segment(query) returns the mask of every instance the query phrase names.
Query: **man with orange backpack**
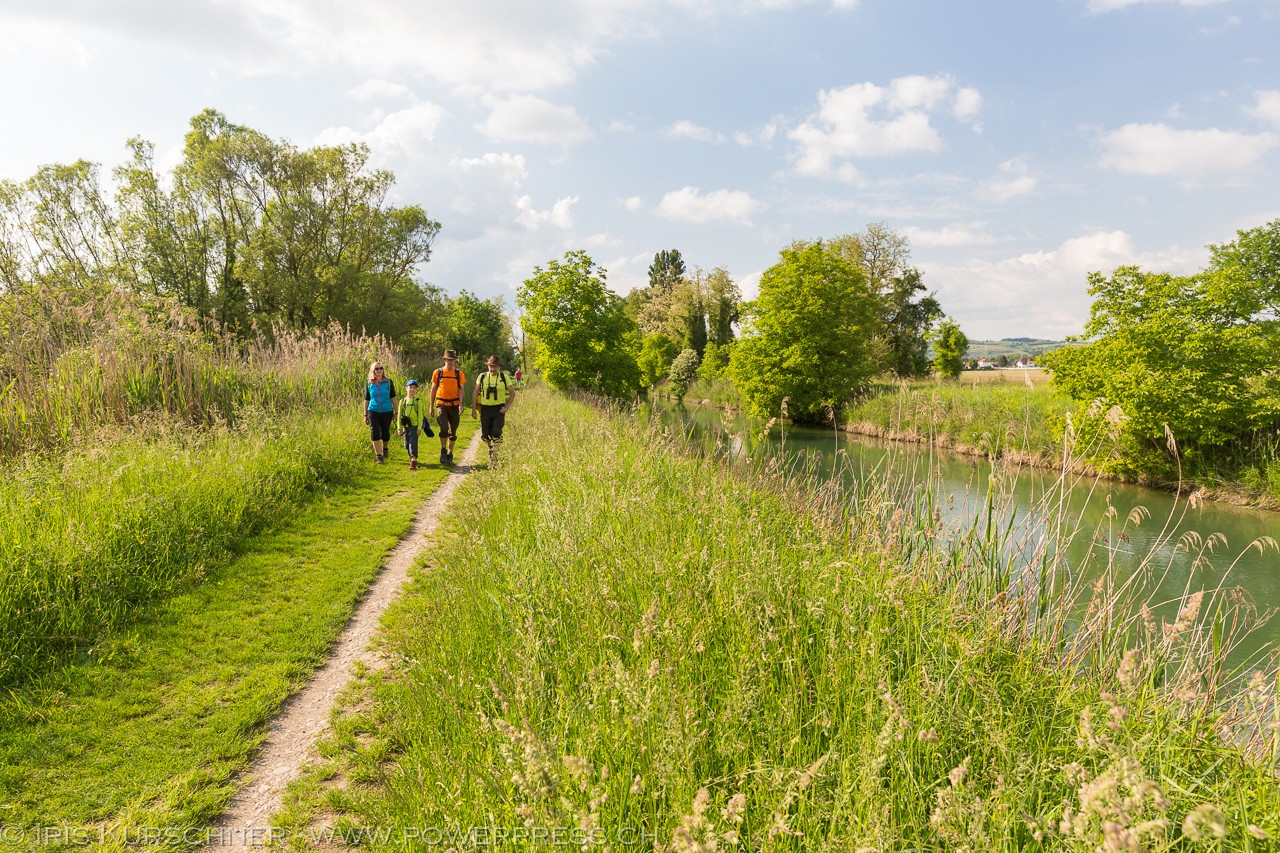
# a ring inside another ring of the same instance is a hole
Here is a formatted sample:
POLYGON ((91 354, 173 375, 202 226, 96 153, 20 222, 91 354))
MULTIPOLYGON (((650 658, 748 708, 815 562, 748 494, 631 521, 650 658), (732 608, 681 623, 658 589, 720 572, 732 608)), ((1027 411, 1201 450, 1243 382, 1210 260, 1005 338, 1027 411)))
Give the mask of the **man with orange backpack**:
POLYGON ((460 418, 463 389, 466 383, 465 375, 457 366, 457 352, 449 348, 443 355, 444 366, 435 370, 432 375, 429 397, 430 401, 429 417, 435 417, 438 409, 439 436, 441 441, 440 464, 454 464, 453 454, 460 418))

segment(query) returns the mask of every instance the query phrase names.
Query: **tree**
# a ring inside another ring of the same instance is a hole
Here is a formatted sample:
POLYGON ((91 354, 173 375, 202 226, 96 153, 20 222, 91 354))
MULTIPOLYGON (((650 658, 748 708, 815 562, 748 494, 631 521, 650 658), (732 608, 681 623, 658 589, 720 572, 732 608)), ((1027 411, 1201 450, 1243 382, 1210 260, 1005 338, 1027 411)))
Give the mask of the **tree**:
POLYGON ((1236 240, 1222 245, 1210 245, 1211 255, 1211 270, 1216 272, 1237 271, 1244 279, 1253 283, 1257 290, 1260 302, 1259 311, 1266 310, 1272 320, 1280 316, 1280 218, 1257 228, 1238 231, 1236 240))
POLYGON ((447 345, 459 352, 484 357, 495 355, 505 364, 513 364, 515 352, 512 342, 512 330, 500 297, 481 299, 464 289, 458 296, 449 301, 449 313, 447 345))
POLYGON ((717 346, 725 346, 734 339, 733 325, 739 321, 742 301, 741 292, 726 270, 722 268, 716 268, 703 280, 702 288, 707 319, 708 342, 717 346))
POLYGON ((823 422, 825 407, 839 408, 876 373, 883 359, 884 347, 877 337, 880 302, 857 265, 821 241, 781 251, 781 260, 762 275, 759 298, 744 306, 744 334, 730 355, 729 373, 754 415, 766 417, 778 414, 785 396, 790 416, 798 421, 823 422))
POLYGON ((678 399, 683 400, 689 386, 696 377, 700 361, 697 353, 692 349, 685 349, 676 357, 671 366, 669 377, 670 389, 678 399))
POLYGON ((728 367, 731 352, 734 345, 734 340, 722 345, 712 343, 708 344, 698 371, 701 378, 710 380, 720 377, 728 367))
POLYGON ((650 289, 656 291, 670 290, 678 283, 685 279, 685 266, 681 253, 677 250, 662 250, 655 254, 654 260, 648 270, 650 289))
POLYGON ((672 363, 680 351, 679 346, 666 335, 661 333, 644 336, 640 353, 637 360, 640 373, 640 383, 642 387, 651 387, 668 374, 672 363))
POLYGON ((552 260, 545 269, 538 266, 519 288, 517 300, 524 312, 522 327, 538 344, 536 364, 549 384, 558 389, 578 388, 618 398, 631 398, 639 388, 640 374, 632 347, 638 342, 635 326, 625 313, 621 299, 605 286, 606 271, 596 265, 583 250, 566 252, 563 261, 552 260))
POLYGON ((1268 295, 1254 278, 1256 268, 1231 262, 1244 253, 1237 247, 1215 247, 1213 269, 1190 277, 1145 272, 1134 266, 1119 267, 1108 277, 1092 272, 1089 291, 1095 298, 1082 341, 1041 356, 1041 361, 1053 374, 1053 382, 1081 404, 1077 422, 1118 406, 1121 457, 1115 465, 1123 469, 1156 467, 1170 450, 1165 430, 1167 426, 1183 449, 1195 452, 1242 439, 1256 428, 1274 426, 1280 413, 1280 396, 1276 383, 1280 337, 1277 321, 1264 314, 1268 295))
POLYGON ((935 355, 933 362, 933 369, 940 376, 953 379, 959 376, 963 369, 964 364, 963 360, 968 348, 968 339, 952 317, 939 324, 933 336, 933 344, 935 355))
POLYGON ((893 278, 887 290, 883 293, 884 313, 890 362, 888 366, 901 378, 924 375, 929 369, 927 336, 934 322, 942 317, 942 310, 934 295, 926 293, 920 271, 912 268, 893 278))

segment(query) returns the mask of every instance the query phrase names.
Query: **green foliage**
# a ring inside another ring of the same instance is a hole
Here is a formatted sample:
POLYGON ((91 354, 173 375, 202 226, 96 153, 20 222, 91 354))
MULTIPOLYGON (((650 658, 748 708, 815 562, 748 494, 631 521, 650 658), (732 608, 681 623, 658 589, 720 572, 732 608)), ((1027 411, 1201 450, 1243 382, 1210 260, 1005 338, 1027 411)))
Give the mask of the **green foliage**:
POLYGON ((1280 393, 1275 372, 1280 365, 1280 326, 1266 313, 1268 292, 1249 276, 1248 269, 1229 266, 1226 261, 1236 254, 1224 246, 1214 251, 1218 264, 1213 270, 1188 277, 1144 272, 1135 267, 1118 267, 1109 278, 1098 273, 1090 274, 1090 293, 1095 299, 1084 335, 1090 340, 1046 354, 1041 360, 1052 372, 1056 384, 1081 404, 1076 417, 1081 421, 1117 406, 1121 416, 1112 415, 1122 440, 1119 466, 1158 471, 1171 465, 1173 446, 1166 429, 1185 450, 1195 453, 1242 440, 1253 431, 1280 423, 1280 393))
POLYGON ((934 322, 942 316, 942 309, 933 294, 919 295, 926 292, 920 270, 910 269, 895 277, 883 293, 888 346, 890 351, 890 369, 901 378, 924 376, 929 369, 927 333, 934 322))
POLYGON ((606 270, 596 265, 583 250, 566 252, 563 262, 552 260, 546 269, 535 267, 533 275, 519 287, 517 300, 524 313, 521 328, 538 343, 536 366, 551 386, 558 389, 576 388, 617 398, 631 398, 638 391, 641 376, 635 353, 640 347, 634 323, 626 316, 622 300, 605 285, 606 270))
POLYGON ((932 340, 935 353, 933 368, 941 377, 954 379, 959 376, 963 369, 963 359, 968 347, 968 340, 954 319, 949 318, 938 325, 932 340))
POLYGON ((768 417, 780 413, 784 397, 788 398, 789 416, 799 421, 823 422, 826 407, 839 408, 880 369, 884 350, 877 338, 880 303, 858 266, 821 242, 782 251, 781 260, 762 275, 759 298, 743 308, 746 317, 744 335, 731 352, 729 374, 754 415, 768 417))
POLYGON ((700 378, 709 380, 717 378, 723 375, 728 366, 734 342, 730 342, 720 345, 713 343, 708 343, 698 370, 698 374, 700 378))
POLYGON ((505 365, 514 364, 515 351, 512 345, 512 328, 504 310, 501 297, 494 297, 483 300, 464 290, 449 302, 449 321, 446 345, 462 353, 471 354, 483 359, 495 354, 505 365))
POLYGON ((683 399, 690 384, 696 376, 699 364, 699 358, 697 352, 692 349, 684 349, 675 359, 671 366, 669 377, 670 389, 678 399, 683 399))
POLYGON ((203 322, 213 322, 242 340, 281 327, 296 330, 328 327, 332 322, 407 341, 433 320, 430 293, 414 281, 415 268, 427 261, 439 225, 418 206, 389 207, 385 202, 395 177, 388 171, 369 168, 369 148, 361 144, 301 149, 232 122, 212 109, 193 117, 181 161, 168 176, 157 170, 152 143, 136 138, 129 141, 131 159, 113 172, 118 189, 113 206, 103 193, 95 163, 47 166, 23 183, 0 183, 0 289, 54 289, 70 302, 84 302, 86 291, 124 290, 144 297, 173 299, 203 322))
POLYGON ((659 332, 644 337, 637 361, 640 372, 640 382, 643 387, 651 387, 668 375, 673 360, 680 351, 678 345, 666 335, 659 332))

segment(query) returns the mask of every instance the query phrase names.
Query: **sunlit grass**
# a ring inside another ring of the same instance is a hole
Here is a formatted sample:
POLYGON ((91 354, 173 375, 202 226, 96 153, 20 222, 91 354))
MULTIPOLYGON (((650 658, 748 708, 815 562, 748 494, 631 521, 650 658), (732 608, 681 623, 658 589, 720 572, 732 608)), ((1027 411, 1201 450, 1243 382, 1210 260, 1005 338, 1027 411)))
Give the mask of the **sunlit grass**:
POLYGON ((511 420, 501 476, 472 477, 459 492, 444 535, 409 593, 389 614, 384 642, 394 669, 371 678, 370 697, 345 719, 321 776, 340 772, 344 784, 304 788, 289 809, 292 830, 314 821, 393 832, 371 848, 399 848, 407 830, 457 834, 574 831, 621 849, 630 839, 658 849, 880 849, 1161 849, 1199 836, 1231 849, 1263 849, 1280 835, 1275 669, 1258 674, 1229 715, 1209 689, 1229 609, 1190 590, 1173 622, 1124 614, 1122 581, 1097 587, 1096 606, 1081 619, 1074 588, 1063 582, 1051 597, 1036 571, 1014 576, 1000 525, 980 521, 969 531, 946 530, 929 504, 895 504, 892 489, 852 495, 817 488, 783 463, 733 475, 712 455, 693 459, 649 430, 538 391, 527 394, 511 420))

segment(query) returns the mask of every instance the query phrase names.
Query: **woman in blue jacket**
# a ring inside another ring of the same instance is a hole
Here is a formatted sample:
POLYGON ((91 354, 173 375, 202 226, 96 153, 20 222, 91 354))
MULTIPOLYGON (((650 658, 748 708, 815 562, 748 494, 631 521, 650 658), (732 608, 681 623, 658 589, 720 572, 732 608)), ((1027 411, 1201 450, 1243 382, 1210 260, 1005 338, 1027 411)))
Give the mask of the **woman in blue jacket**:
POLYGON ((394 383, 386 375, 384 368, 379 362, 375 361, 370 366, 365 394, 364 420, 370 427, 371 439, 377 463, 382 463, 386 460, 390 445, 391 424, 397 409, 397 397, 394 383))

